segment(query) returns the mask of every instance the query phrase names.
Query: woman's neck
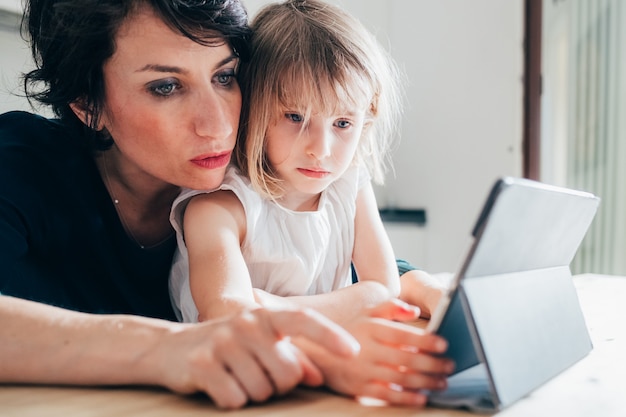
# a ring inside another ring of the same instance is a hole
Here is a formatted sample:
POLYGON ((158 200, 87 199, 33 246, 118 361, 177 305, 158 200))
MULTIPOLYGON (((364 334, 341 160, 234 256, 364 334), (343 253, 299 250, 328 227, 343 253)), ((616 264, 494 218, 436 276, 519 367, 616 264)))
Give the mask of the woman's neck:
POLYGON ((169 213, 173 201, 179 193, 179 187, 174 186, 152 176, 125 161, 115 147, 110 150, 103 152, 95 159, 106 187, 120 219, 128 235, 140 247, 147 248, 157 245, 172 235, 173 231, 169 222, 169 213))

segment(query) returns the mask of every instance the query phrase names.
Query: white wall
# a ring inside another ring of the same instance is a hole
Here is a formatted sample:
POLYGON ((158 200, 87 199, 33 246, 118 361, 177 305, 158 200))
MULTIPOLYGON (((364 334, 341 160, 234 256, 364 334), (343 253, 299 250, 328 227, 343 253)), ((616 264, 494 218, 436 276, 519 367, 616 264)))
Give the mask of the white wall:
POLYGON ((5 4, 0 4, 0 54, 1 58, 0 71, 0 112, 19 109, 31 109, 24 98, 19 96, 22 92, 19 76, 24 71, 30 66, 30 51, 27 44, 23 41, 19 33, 19 24, 20 20, 17 14, 13 12, 6 12, 6 7, 2 9, 5 4))
MULTIPOLYGON (((391 3, 390 39, 393 54, 405 67, 411 83, 407 86, 408 104, 404 119, 401 145, 395 156, 397 179, 389 182, 388 193, 400 206, 426 208, 428 219, 425 233, 426 243, 425 259, 410 259, 432 272, 457 270, 469 246, 471 229, 488 191, 495 179, 503 175, 521 176, 523 99, 523 1, 469 0, 396 0, 391 3)), ((408 242, 397 242, 396 246, 406 245, 408 242)))
MULTIPOLYGON (((407 104, 403 122, 401 143, 394 155, 396 177, 387 179, 387 186, 377 191, 380 206, 393 205, 404 208, 426 208, 428 224, 422 228, 401 224, 387 225, 397 255, 433 272, 452 271, 457 269, 470 243, 470 231, 490 186, 499 175, 521 176, 523 42, 523 0, 368 0, 330 0, 341 5, 363 21, 390 50, 407 74, 407 104)), ((267 0, 244 0, 252 15, 267 0)), ((20 66, 23 51, 9 49, 13 66, 20 66)), ((0 75, 4 78, 6 45, 0 40, 2 62, 0 75)), ((0 110, 4 110, 5 96, 0 96, 0 110)), ((0 32, 0 38, 6 38, 5 32, 0 32)))
POLYGON ((11 11, 17 13, 17 12, 21 12, 22 8, 21 4, 21 0, 0 0, 0 10, 6 10, 11 11))

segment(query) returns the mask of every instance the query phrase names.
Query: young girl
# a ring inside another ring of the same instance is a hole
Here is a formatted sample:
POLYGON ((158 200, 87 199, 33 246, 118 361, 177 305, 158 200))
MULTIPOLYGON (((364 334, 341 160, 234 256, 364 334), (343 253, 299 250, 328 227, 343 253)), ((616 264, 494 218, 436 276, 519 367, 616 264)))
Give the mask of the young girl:
POLYGON ((244 106, 235 163, 227 172, 223 185, 215 192, 191 190, 183 192, 173 205, 172 220, 179 236, 179 253, 172 272, 171 286, 174 302, 185 321, 205 320, 249 307, 270 296, 293 297, 327 294, 343 288, 335 297, 319 297, 314 306, 333 318, 339 318, 373 302, 399 295, 400 285, 393 252, 378 213, 369 176, 381 181, 386 157, 399 113, 399 76, 390 58, 363 26, 336 8, 320 2, 288 1, 268 6, 260 12, 253 23, 253 56, 241 74, 244 106), (358 273, 359 283, 351 285, 351 262, 358 273))
MULTIPOLYGON (((366 309, 400 294, 400 281, 392 248, 378 213, 370 178, 380 181, 400 110, 399 75, 392 61, 375 39, 358 21, 337 8, 316 0, 289 0, 264 7, 253 21, 252 57, 241 73, 244 106, 234 165, 227 172, 223 183, 216 192, 185 190, 174 203, 171 219, 178 236, 179 251, 172 269, 170 288, 175 306, 184 321, 201 321, 230 314, 259 305, 295 304, 314 308, 346 327, 366 309), (351 263, 358 274, 358 283, 352 285, 351 263)), ((424 388, 424 379, 407 384, 392 378, 368 375, 366 379, 377 379, 413 388, 424 388)), ((364 390, 349 381, 338 391, 364 395, 364 390)), ((401 319, 415 318, 415 311, 404 307, 401 319)), ((395 366, 412 367, 409 359, 395 366)), ((404 360, 407 354, 405 349, 398 357, 404 360)), ((367 339, 374 330, 362 332, 367 339)))

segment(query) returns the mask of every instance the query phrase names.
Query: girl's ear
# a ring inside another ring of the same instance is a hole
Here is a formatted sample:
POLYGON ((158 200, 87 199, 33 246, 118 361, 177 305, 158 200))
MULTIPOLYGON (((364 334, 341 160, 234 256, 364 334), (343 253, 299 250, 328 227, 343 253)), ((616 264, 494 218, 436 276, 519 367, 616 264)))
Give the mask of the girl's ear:
MULTIPOLYGON (((93 116, 93 112, 85 103, 82 99, 79 99, 69 104, 69 106, 76 116, 80 120, 88 127, 92 127, 91 123, 93 116)), ((99 131, 105 128, 101 119, 99 119, 95 130, 99 131)))

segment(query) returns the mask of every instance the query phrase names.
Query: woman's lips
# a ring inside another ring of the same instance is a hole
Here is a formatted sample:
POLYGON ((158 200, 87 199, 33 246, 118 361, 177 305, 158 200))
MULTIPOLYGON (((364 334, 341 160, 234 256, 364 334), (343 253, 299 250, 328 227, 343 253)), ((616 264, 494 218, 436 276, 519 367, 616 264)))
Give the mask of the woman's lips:
POLYGON ((227 152, 220 153, 218 154, 204 155, 197 157, 191 160, 191 162, 203 168, 212 169, 222 168, 228 164, 230 160, 231 154, 230 150, 227 152))

